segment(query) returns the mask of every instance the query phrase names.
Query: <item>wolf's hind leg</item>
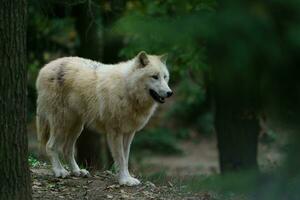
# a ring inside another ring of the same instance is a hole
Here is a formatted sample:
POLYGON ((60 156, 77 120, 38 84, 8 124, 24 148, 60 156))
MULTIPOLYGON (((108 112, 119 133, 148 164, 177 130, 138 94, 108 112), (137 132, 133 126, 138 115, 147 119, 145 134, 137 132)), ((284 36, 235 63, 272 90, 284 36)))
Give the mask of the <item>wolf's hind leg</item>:
POLYGON ((89 174, 89 172, 85 169, 80 169, 75 159, 75 147, 76 141, 80 135, 83 129, 83 125, 81 123, 77 124, 79 123, 75 124, 74 124, 73 128, 71 128, 67 134, 64 152, 65 158, 68 164, 73 175, 78 176, 88 176, 89 174))
POLYGON ((50 159, 55 177, 60 177, 64 178, 70 175, 69 174, 69 173, 62 165, 59 158, 59 153, 58 149, 61 147, 62 143, 61 138, 57 137, 58 136, 57 133, 55 135, 52 129, 51 131, 50 133, 50 137, 46 145, 46 151, 50 159))

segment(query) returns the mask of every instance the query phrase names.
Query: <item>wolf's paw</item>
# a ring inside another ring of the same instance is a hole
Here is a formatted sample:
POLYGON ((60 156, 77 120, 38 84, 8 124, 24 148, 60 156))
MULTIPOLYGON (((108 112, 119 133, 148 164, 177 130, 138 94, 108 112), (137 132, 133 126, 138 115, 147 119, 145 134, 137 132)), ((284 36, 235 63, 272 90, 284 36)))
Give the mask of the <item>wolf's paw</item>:
POLYGON ((130 176, 125 176, 127 177, 121 177, 119 180, 119 184, 122 185, 132 186, 139 185, 141 182, 137 179, 130 176))
POLYGON ((88 171, 85 169, 79 169, 81 170, 74 171, 73 170, 72 175, 79 177, 81 176, 82 177, 89 177, 90 175, 89 171, 88 171))
POLYGON ((60 178, 65 178, 69 176, 70 174, 67 170, 63 169, 53 169, 54 175, 55 177, 60 178))

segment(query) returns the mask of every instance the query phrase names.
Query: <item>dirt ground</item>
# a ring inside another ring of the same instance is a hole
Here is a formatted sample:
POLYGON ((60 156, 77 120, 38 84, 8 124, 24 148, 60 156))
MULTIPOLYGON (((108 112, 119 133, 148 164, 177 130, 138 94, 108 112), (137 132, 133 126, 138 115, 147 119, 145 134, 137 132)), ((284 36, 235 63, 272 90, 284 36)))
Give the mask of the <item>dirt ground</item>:
POLYGON ((156 185, 149 181, 144 181, 141 185, 133 187, 121 186, 117 184, 115 177, 110 171, 98 172, 92 172, 91 177, 85 178, 71 177, 64 179, 53 178, 49 166, 44 166, 31 169, 33 182, 33 199, 42 199, 44 200, 53 199, 57 200, 62 199, 69 200, 73 199, 80 200, 96 200, 109 199, 116 200, 121 199, 128 200, 132 199, 137 200, 141 199, 170 200, 208 200, 213 199, 212 195, 206 192, 196 193, 192 193, 184 191, 184 186, 176 186, 169 182, 165 185, 156 185))
MULTIPOLYGON (((156 155, 150 156, 137 163, 138 167, 133 170, 144 177, 139 177, 142 181, 141 186, 131 187, 121 186, 117 184, 115 177, 110 171, 102 171, 91 172, 91 177, 85 178, 71 177, 64 179, 53 178, 49 165, 45 164, 32 168, 33 186, 33 195, 34 199, 41 199, 45 200, 50 199, 89 199, 93 200, 110 199, 137 199, 177 200, 181 199, 188 200, 208 200, 215 199, 213 194, 206 192, 190 192, 185 189, 185 185, 178 184, 169 179, 156 183, 151 182, 147 180, 149 175, 157 173, 164 172, 165 176, 179 178, 191 177, 199 175, 207 175, 219 173, 218 162, 218 157, 215 139, 205 139, 197 142, 182 142, 180 146, 184 153, 176 156, 160 156, 156 155)), ((262 169, 266 166, 269 168, 282 160, 282 154, 276 150, 277 148, 267 145, 260 144, 259 149, 259 162, 262 169)))
MULTIPOLYGON (((145 158, 138 163, 138 166, 141 166, 139 171, 142 171, 142 174, 149 173, 155 173, 163 171, 167 176, 186 177, 186 176, 191 177, 199 175, 210 175, 219 173, 218 155, 217 144, 216 138, 212 137, 210 138, 205 138, 198 141, 186 141, 179 144, 180 148, 184 153, 181 155, 151 155, 145 158)), ((277 143, 271 144, 272 145, 260 143, 258 150, 258 161, 261 170, 266 171, 275 167, 279 165, 283 161, 284 157, 283 153, 280 150, 277 143)))

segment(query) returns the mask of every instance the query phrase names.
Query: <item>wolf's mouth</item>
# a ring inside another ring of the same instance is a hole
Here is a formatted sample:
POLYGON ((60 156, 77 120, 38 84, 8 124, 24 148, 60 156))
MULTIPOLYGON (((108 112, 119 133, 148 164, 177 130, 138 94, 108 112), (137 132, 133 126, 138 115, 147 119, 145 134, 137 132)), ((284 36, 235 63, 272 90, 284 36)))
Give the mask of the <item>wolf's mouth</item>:
POLYGON ((152 98, 156 101, 160 103, 164 103, 165 101, 166 100, 154 91, 155 90, 150 89, 149 91, 152 98))

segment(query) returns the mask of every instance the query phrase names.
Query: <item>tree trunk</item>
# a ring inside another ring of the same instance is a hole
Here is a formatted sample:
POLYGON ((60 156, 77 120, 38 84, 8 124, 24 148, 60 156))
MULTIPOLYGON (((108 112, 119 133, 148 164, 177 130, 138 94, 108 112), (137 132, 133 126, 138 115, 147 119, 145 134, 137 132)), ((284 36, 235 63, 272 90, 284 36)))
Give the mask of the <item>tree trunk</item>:
POLYGON ((245 87, 245 81, 239 80, 234 83, 234 78, 228 82, 218 82, 215 88, 215 107, 216 111, 215 116, 215 122, 218 144, 220 169, 222 173, 230 172, 238 170, 258 170, 257 155, 259 128, 259 121, 257 115, 257 110, 258 106, 257 101, 257 91, 255 85, 251 85, 251 87, 245 87))
MULTIPOLYGON (((75 19, 75 26, 80 40, 80 44, 77 50, 77 54, 82 57, 91 59, 99 61, 102 57, 103 51, 103 34, 101 28, 101 19, 99 6, 94 4, 96 3, 92 1, 88 1, 83 4, 79 4, 73 7, 73 15, 75 19)), ((78 139, 77 144, 77 157, 79 164, 86 166, 88 168, 98 169, 102 169, 108 167, 112 163, 107 144, 106 139, 104 134, 100 135, 100 134, 85 128, 81 135, 78 139)))
POLYGON ((106 141, 105 133, 100 135, 100 134, 90 129, 85 127, 82 133, 77 142, 77 154, 78 162, 82 165, 90 169, 108 169, 113 163, 106 141))
POLYGON ((103 39, 102 35, 103 35, 100 9, 96 3, 92 1, 86 1, 85 3, 76 5, 73 8, 73 15, 75 19, 75 26, 77 33, 79 37, 80 43, 79 47, 77 49, 77 54, 82 57, 89 58, 95 60, 99 60, 102 58, 103 48, 103 39))
MULTIPOLYGON (((257 119, 254 113, 246 109, 241 107, 237 108, 233 105, 223 103, 219 102, 216 106, 216 116, 215 120, 218 143, 220 168, 222 173, 237 170, 255 169, 256 170, 258 169, 257 160, 257 148, 259 128, 259 124, 257 119)), ((222 101, 222 99, 218 99, 218 101, 222 101)))
POLYGON ((105 28, 103 34, 105 40, 103 52, 103 62, 108 63, 114 63, 120 59, 119 54, 124 45, 124 38, 118 34, 110 30, 111 26, 115 24, 115 23, 122 15, 125 9, 126 5, 126 1, 122 0, 111 0, 107 2, 110 8, 111 9, 107 9, 102 13, 103 23, 103 24, 105 28))
POLYGON ((28 152, 27 148, 26 121, 26 0, 5 0, 1 1, 0 12, 0 78, 0 86, 1 90, 0 101, 0 183, 0 199, 7 200, 24 200, 31 199, 31 185, 27 157, 28 152))

